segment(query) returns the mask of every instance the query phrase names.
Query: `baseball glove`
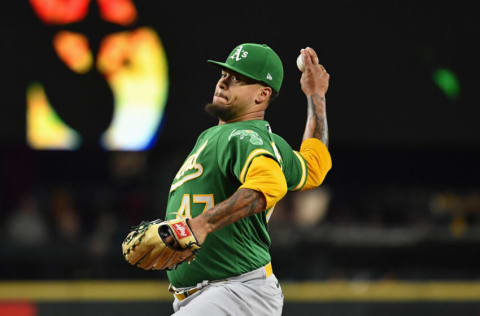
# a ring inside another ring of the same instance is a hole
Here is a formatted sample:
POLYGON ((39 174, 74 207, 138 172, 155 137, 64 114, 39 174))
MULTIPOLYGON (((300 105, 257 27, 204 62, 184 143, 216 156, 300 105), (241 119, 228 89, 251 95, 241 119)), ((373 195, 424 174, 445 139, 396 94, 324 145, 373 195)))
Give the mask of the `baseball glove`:
POLYGON ((174 269, 181 263, 186 261, 190 263, 195 258, 195 254, 200 248, 198 241, 188 223, 188 219, 178 219, 166 221, 157 220, 146 222, 142 221, 139 225, 132 228, 132 230, 126 237, 122 244, 122 249, 125 259, 131 264, 146 270, 170 270, 174 269))

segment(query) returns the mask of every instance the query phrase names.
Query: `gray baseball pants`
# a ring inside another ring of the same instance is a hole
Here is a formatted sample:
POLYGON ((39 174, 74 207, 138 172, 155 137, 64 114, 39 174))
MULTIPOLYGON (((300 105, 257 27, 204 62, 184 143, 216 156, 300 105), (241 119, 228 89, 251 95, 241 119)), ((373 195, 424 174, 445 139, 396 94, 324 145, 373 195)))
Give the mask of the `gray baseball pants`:
MULTIPOLYGON (((271 316, 280 316, 282 312, 284 298, 278 281, 273 273, 268 278, 264 267, 238 276, 219 281, 210 282, 206 281, 198 285, 199 290, 195 293, 181 300, 176 297, 173 303, 173 308, 175 312, 172 316, 271 316)), ((176 289, 182 291, 192 289, 190 288, 176 289)))

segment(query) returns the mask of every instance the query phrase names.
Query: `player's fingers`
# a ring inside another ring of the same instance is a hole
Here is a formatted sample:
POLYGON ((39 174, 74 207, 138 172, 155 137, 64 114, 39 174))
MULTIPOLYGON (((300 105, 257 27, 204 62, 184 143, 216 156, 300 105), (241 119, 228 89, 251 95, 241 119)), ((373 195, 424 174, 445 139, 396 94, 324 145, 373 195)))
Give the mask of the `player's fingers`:
POLYGON ((318 64, 318 65, 322 72, 327 73, 328 74, 325 68, 322 64, 318 64))
POLYGON ((305 69, 310 69, 310 68, 312 65, 311 55, 309 53, 308 49, 303 49, 302 53, 303 57, 303 58, 305 69))
POLYGON ((319 61, 318 56, 314 49, 309 47, 307 47, 307 49, 311 57, 312 61, 312 62, 314 65, 319 64, 319 61))

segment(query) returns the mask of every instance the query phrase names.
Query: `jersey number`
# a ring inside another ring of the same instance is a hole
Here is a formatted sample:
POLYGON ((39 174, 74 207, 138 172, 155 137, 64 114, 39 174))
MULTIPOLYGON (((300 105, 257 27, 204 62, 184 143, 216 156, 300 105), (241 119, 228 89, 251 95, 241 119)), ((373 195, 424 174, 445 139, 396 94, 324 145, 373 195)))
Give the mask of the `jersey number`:
MULTIPOLYGON (((176 219, 184 218, 192 218, 191 211, 191 194, 184 194, 182 198, 181 204, 177 212, 176 219)), ((214 207, 214 194, 192 194, 192 202, 197 204, 200 203, 204 204, 203 213, 209 209, 214 207)))

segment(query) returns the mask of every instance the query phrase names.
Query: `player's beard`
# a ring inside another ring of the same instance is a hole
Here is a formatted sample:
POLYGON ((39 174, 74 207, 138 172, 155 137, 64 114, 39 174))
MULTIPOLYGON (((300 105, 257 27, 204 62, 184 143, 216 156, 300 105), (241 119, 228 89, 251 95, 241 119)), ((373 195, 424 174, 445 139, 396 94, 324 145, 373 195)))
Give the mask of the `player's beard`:
POLYGON ((219 119, 223 121, 227 121, 230 120, 235 117, 235 113, 231 107, 226 107, 223 105, 218 104, 214 103, 207 103, 205 106, 205 111, 214 117, 219 119))

